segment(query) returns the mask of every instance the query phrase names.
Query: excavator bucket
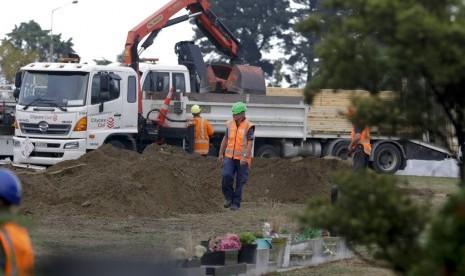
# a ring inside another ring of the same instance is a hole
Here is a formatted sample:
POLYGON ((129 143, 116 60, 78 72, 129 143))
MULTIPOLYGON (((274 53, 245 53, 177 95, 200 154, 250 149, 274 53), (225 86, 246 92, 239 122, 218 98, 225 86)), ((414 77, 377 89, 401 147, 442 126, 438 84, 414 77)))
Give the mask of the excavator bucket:
POLYGON ((263 72, 260 67, 241 65, 234 65, 226 81, 227 92, 228 91, 239 93, 266 95, 266 86, 263 72))
POLYGON ((211 92, 236 93, 241 94, 245 93, 250 94, 258 94, 262 95, 266 94, 266 86, 263 71, 258 67, 243 65, 233 65, 232 67, 227 65, 216 65, 209 65, 201 78, 200 93, 211 92))
POLYGON ((219 92, 218 93, 226 91, 226 78, 228 77, 232 67, 225 65, 209 65, 201 76, 201 79, 199 93, 219 92))

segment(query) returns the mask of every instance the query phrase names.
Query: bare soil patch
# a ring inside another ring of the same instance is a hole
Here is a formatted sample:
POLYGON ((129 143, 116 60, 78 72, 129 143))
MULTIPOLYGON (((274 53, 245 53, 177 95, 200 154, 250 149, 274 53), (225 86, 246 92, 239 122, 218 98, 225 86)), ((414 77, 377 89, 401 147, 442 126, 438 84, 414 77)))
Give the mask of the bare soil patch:
MULTIPOLYGON (((44 172, 33 172, 29 170, 14 168, 23 182, 24 190, 24 197, 21 211, 26 214, 39 215, 58 215, 65 216, 84 215, 108 217, 140 217, 163 218, 183 214, 199 214, 222 210, 221 175, 221 167, 216 158, 191 155, 179 148, 168 146, 151 145, 141 154, 104 145, 97 150, 89 153, 76 160, 62 162, 49 168, 44 172)), ((348 167, 346 163, 337 159, 324 159, 310 157, 291 159, 263 159, 257 158, 253 160, 248 183, 244 191, 244 202, 304 203, 310 198, 317 196, 328 196, 330 192, 329 174, 334 170, 348 167)))

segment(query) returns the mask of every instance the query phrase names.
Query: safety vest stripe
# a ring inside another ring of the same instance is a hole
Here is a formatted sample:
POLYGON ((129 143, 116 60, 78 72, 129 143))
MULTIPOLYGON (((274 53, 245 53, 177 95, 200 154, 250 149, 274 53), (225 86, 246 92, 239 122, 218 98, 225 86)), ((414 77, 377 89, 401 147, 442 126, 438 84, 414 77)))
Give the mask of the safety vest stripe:
POLYGON ((3 229, 0 229, 1 232, 5 238, 7 244, 8 250, 10 253, 11 260, 9 260, 11 267, 11 276, 15 276, 18 275, 18 271, 17 266, 15 252, 12 241, 8 233, 8 232, 3 229))
POLYGON ((195 152, 199 154, 208 154, 209 150, 207 149, 196 149, 195 152))
POLYGON ((209 142, 209 140, 203 139, 201 140, 195 140, 195 144, 205 144, 209 142))
MULTIPOLYGON (((227 147, 225 151, 225 154, 233 155, 234 151, 234 149, 231 149, 227 147)), ((230 130, 232 126, 232 123, 235 121, 229 121, 229 124, 227 126, 227 131, 228 135, 230 134, 230 130)))
POLYGON ((200 131, 202 141, 204 138, 205 140, 204 129, 204 118, 201 118, 201 129, 200 131))
POLYGON ((242 155, 246 153, 247 137, 247 133, 250 126, 250 124, 248 121, 246 125, 245 124, 243 139, 242 143, 243 147, 243 152, 241 152, 241 156, 242 155))

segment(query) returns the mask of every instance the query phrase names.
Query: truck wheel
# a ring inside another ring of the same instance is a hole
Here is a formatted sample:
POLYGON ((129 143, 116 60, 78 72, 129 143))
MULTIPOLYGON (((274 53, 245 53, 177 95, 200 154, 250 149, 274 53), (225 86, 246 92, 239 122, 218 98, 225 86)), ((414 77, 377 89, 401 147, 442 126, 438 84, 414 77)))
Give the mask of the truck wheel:
POLYGON ((273 146, 269 145, 262 145, 256 152, 255 158, 256 157, 267 158, 277 158, 279 157, 279 153, 278 152, 273 146))
POLYGON ((120 141, 118 140, 112 140, 107 143, 109 144, 116 148, 121 149, 126 149, 125 145, 120 141))
POLYGON ((342 141, 338 143, 334 146, 334 147, 331 154, 332 155, 339 158, 343 160, 347 160, 348 158, 348 149, 347 149, 350 143, 349 141, 342 141))
POLYGON ((395 145, 389 143, 385 143, 380 145, 375 149, 373 161, 373 167, 376 172, 380 173, 393 174, 397 172, 401 165, 402 161, 401 154, 399 150, 395 145))

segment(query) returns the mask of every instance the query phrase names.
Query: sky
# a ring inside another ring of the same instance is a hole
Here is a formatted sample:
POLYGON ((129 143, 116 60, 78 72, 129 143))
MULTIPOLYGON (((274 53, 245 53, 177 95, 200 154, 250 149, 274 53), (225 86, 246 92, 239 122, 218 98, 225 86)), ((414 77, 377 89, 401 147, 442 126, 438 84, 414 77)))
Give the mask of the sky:
MULTIPOLYGON (((115 62, 117 55, 121 54, 124 48, 128 32, 166 4, 170 0, 141 0, 125 1, 103 0, 78 0, 78 4, 71 4, 72 0, 16 0, 12 1, 2 1, 2 13, 0 17, 0 39, 5 38, 7 34, 22 22, 33 20, 39 24, 43 30, 51 30, 52 10, 56 9, 53 13, 53 34, 61 34, 61 40, 65 41, 72 37, 75 52, 81 56, 81 62, 93 63, 94 59, 106 59, 115 62)), ((159 62, 165 64, 177 64, 177 58, 174 52, 174 46, 176 42, 184 40, 191 40, 194 34, 194 24, 187 21, 170 27, 161 31, 153 44, 140 57, 159 58, 159 62)), ((188 13, 183 9, 175 17, 188 13)))

